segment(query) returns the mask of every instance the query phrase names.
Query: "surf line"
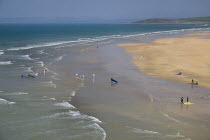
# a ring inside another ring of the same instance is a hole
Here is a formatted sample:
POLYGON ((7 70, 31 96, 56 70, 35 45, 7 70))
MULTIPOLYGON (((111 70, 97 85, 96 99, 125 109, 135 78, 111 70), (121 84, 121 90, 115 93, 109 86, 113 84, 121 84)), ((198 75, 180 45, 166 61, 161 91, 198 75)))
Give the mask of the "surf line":
POLYGON ((169 115, 162 112, 161 112, 164 116, 174 121, 180 123, 184 123, 171 117, 169 115))

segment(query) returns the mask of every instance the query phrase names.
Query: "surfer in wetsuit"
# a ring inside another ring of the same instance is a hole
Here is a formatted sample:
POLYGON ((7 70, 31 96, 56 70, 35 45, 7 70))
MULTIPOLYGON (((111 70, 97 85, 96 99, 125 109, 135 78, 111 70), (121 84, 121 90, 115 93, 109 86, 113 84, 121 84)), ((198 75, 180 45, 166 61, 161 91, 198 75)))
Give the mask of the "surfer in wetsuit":
POLYGON ((184 97, 181 97, 181 104, 183 104, 183 101, 184 97))
POLYGON ((189 101, 189 97, 187 97, 187 104, 189 101))

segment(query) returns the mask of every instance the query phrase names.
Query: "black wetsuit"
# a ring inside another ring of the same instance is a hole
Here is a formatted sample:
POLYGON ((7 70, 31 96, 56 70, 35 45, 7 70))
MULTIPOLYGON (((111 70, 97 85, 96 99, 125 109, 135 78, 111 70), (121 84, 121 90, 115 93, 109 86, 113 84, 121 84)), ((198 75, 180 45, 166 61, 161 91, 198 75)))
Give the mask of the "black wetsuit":
POLYGON ((184 98, 182 96, 181 101, 182 105, 183 104, 183 100, 184 98))

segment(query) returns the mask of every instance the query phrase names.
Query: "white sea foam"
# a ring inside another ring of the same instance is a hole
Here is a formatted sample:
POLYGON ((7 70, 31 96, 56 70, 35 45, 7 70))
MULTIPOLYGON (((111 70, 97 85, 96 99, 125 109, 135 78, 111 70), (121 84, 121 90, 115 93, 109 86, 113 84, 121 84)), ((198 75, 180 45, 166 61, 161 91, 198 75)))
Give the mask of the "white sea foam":
POLYGON ((163 115, 172 120, 176 122, 181 123, 181 121, 175 119, 169 116, 168 114, 162 113, 163 115))
POLYGON ((27 72, 34 72, 30 69, 32 69, 32 67, 27 67, 26 70, 27 68, 27 72))
POLYGON ((59 57, 54 61, 59 61, 63 59, 64 55, 63 55, 59 57))
POLYGON ((156 135, 160 133, 158 132, 147 130, 145 130, 134 128, 131 132, 142 134, 149 134, 156 135))
POLYGON ((15 104, 15 102, 11 102, 4 99, 0 98, 0 104, 7 104, 12 105, 10 104, 15 104))
POLYGON ((153 104, 154 100, 159 100, 160 100, 160 99, 150 94, 148 95, 150 99, 151 104, 152 102, 153 104))
POLYGON ((84 115, 85 114, 80 114, 80 112, 78 111, 69 111, 69 113, 73 119, 83 119, 95 122, 100 123, 102 122, 98 119, 92 116, 84 115))
POLYGON ((1 49, 0 51, 0 55, 4 54, 4 53, 1 49))
MULTIPOLYGON (((88 116, 88 118, 95 122, 100 123, 102 122, 97 118, 92 116, 88 116)), ((85 116, 87 116, 86 114, 85 116)))
POLYGON ((21 55, 17 57, 21 58, 19 59, 30 60, 34 60, 29 56, 31 55, 21 55))
POLYGON ((77 91, 71 91, 71 94, 70 92, 71 96, 75 96, 76 92, 77 91))
POLYGON ((34 63, 37 64, 39 66, 44 67, 44 63, 42 61, 38 61, 34 63))
POLYGON ((51 81, 46 81, 48 82, 43 82, 44 84, 44 86, 56 88, 56 84, 55 84, 51 81))
POLYGON ((40 54, 44 54, 44 50, 39 50, 38 53, 40 54))
POLYGON ((0 62, 0 65, 7 65, 14 64, 10 61, 2 61, 4 62, 0 62))
POLYGON ((102 134, 102 140, 105 140, 106 136, 106 134, 104 130, 105 129, 103 129, 96 123, 91 124, 86 126, 81 127, 84 129, 93 129, 97 130, 92 133, 99 135, 97 134, 102 134))
POLYGON ((30 93, 20 92, 15 92, 13 93, 7 93, 3 95, 26 95, 30 93))
POLYGON ((176 132, 178 133, 174 135, 166 135, 166 137, 177 138, 184 138, 186 136, 181 135, 180 132, 176 132))
POLYGON ((183 139, 186 140, 192 140, 189 138, 185 138, 187 139, 183 139))
POLYGON ((54 118, 59 119, 80 119, 89 121, 99 123, 100 123, 102 122, 98 119, 92 116, 87 116, 89 115, 82 114, 78 111, 74 111, 70 110, 69 112, 63 112, 54 114, 49 116, 45 116, 44 118, 47 118, 56 119, 54 118))
POLYGON ((75 96, 76 92, 75 90, 69 89, 65 91, 68 93, 70 93, 71 96, 75 96))
POLYGON ((83 129, 87 129, 91 130, 90 129, 94 130, 93 132, 89 132, 93 134, 100 135, 102 139, 103 140, 105 140, 106 136, 106 135, 105 131, 96 123, 100 123, 101 121, 94 117, 86 115, 80 114, 80 112, 78 111, 71 111, 67 112, 63 112, 54 114, 53 115, 41 117, 44 119, 78 119, 79 123, 83 122, 82 123, 82 124, 78 127, 83 129), (88 124, 81 126, 84 122, 88 123, 88 124))
POLYGON ((13 59, 26 60, 34 60, 29 56, 31 55, 8 55, 6 56, 13 59))
POLYGON ((54 105, 66 108, 70 108, 75 109, 75 107, 68 102, 61 102, 63 103, 58 103, 54 104, 54 105))
POLYGON ((11 51, 20 50, 24 50, 36 48, 46 47, 59 45, 69 43, 72 41, 59 41, 61 42, 56 42, 46 43, 38 45, 28 45, 24 47, 19 47, 7 49, 7 50, 11 51))
POLYGON ((62 60, 65 55, 63 55, 58 57, 54 60, 54 61, 49 64, 52 64, 58 61, 62 60))
POLYGON ((54 98, 50 98, 50 100, 57 100, 54 98))
POLYGON ((60 79, 55 77, 55 75, 51 76, 51 78, 53 78, 55 80, 62 80, 60 79))

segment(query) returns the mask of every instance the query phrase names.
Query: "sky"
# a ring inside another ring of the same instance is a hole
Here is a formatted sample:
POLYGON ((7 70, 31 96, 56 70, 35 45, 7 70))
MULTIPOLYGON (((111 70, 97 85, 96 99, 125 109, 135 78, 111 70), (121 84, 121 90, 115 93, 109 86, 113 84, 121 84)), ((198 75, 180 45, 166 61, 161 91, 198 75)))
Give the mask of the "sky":
POLYGON ((189 17, 210 16, 210 0, 0 0, 0 18, 11 18, 28 17, 32 18, 36 17, 49 18, 59 18, 63 17, 67 18, 89 20, 97 19, 106 20, 129 19, 136 19, 136 20, 152 18, 182 18, 189 17))

